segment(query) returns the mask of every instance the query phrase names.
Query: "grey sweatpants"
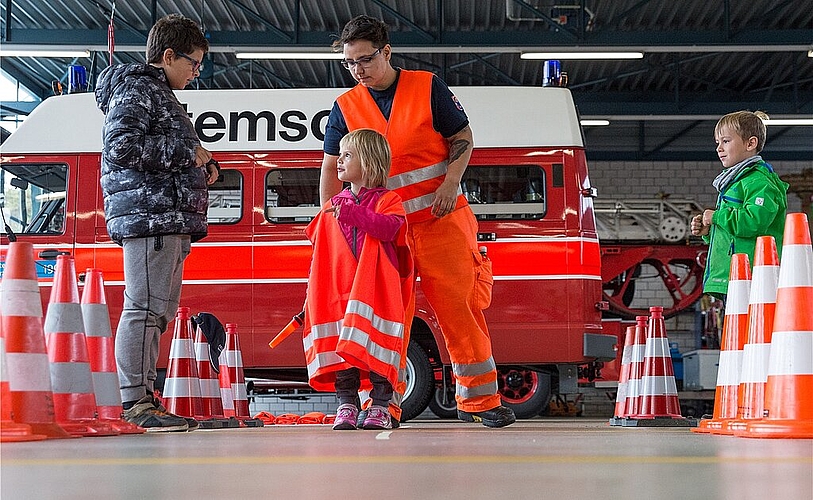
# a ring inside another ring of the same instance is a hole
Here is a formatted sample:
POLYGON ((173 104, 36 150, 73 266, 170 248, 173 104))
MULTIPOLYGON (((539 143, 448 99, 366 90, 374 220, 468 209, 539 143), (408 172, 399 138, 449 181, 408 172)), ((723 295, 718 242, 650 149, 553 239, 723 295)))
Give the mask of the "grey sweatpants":
POLYGON ((137 401, 153 391, 156 378, 160 336, 166 329, 168 324, 175 316, 179 305, 184 261, 189 254, 191 247, 189 235, 167 235, 158 237, 124 239, 123 251, 125 286, 123 309, 115 336, 115 349, 122 402, 137 401))

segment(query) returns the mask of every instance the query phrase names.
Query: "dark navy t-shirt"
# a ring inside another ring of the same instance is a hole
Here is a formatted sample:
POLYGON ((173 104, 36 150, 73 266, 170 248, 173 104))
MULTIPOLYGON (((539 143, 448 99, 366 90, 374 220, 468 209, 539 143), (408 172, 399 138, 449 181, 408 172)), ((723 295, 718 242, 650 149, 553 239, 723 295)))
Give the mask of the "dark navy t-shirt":
MULTIPOLYGON (((431 94, 431 104, 433 119, 433 128, 444 137, 451 137, 468 125, 468 118, 459 102, 445 83, 438 76, 433 76, 431 94)), ((349 132, 345 120, 338 103, 334 102, 326 127, 323 149, 326 154, 337 156, 339 152, 339 145, 341 138, 349 132)), ((398 76, 393 84, 385 90, 379 91, 367 88, 385 118, 388 120, 400 75, 400 69, 398 69, 398 76)))

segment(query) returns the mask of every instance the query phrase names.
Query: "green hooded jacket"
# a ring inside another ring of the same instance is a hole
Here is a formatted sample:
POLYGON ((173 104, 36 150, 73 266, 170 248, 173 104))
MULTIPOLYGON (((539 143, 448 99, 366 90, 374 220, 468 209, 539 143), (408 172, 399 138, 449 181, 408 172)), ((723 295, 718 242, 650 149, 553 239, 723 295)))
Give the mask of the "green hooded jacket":
POLYGON ((709 244, 709 252, 704 277, 704 292, 719 297, 727 295, 731 256, 735 253, 748 253, 749 264, 753 264, 757 236, 772 235, 776 241, 777 251, 781 255, 782 241, 787 208, 787 190, 789 185, 780 179, 770 164, 760 160, 747 167, 725 188, 719 193, 710 233, 702 238, 709 244))

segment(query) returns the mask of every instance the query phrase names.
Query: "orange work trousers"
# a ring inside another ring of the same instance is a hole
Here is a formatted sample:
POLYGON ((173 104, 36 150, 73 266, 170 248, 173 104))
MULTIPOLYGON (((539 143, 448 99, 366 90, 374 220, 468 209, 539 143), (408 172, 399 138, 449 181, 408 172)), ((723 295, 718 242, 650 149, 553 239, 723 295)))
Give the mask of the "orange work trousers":
MULTIPOLYGON (((416 223, 410 223, 408 227, 408 242, 412 251, 416 272, 420 277, 422 290, 436 315, 452 362, 456 385, 457 408, 469 412, 479 412, 494 408, 502 404, 497 391, 497 373, 493 358, 491 341, 483 311, 488 304, 480 303, 481 294, 476 293, 476 270, 483 262, 477 246, 478 223, 470 208, 466 205, 444 217, 416 223)), ((415 304, 406 317, 411 318, 415 304)))

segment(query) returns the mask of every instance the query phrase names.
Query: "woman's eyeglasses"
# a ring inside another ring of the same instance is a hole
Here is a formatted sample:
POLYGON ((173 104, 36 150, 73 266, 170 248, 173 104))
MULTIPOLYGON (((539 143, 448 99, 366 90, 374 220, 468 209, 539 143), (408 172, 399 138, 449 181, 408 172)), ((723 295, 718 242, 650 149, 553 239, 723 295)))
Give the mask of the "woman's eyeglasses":
POLYGON ((368 56, 357 58, 359 59, 353 60, 345 59, 341 61, 340 60, 341 64, 344 68, 349 70, 353 68, 357 65, 361 65, 361 67, 368 67, 376 56, 381 53, 381 48, 379 48, 374 52, 368 56))
POLYGON ((192 68, 193 72, 202 72, 203 68, 203 61, 198 61, 185 54, 180 52, 176 52, 176 55, 187 60, 192 64, 192 68))

